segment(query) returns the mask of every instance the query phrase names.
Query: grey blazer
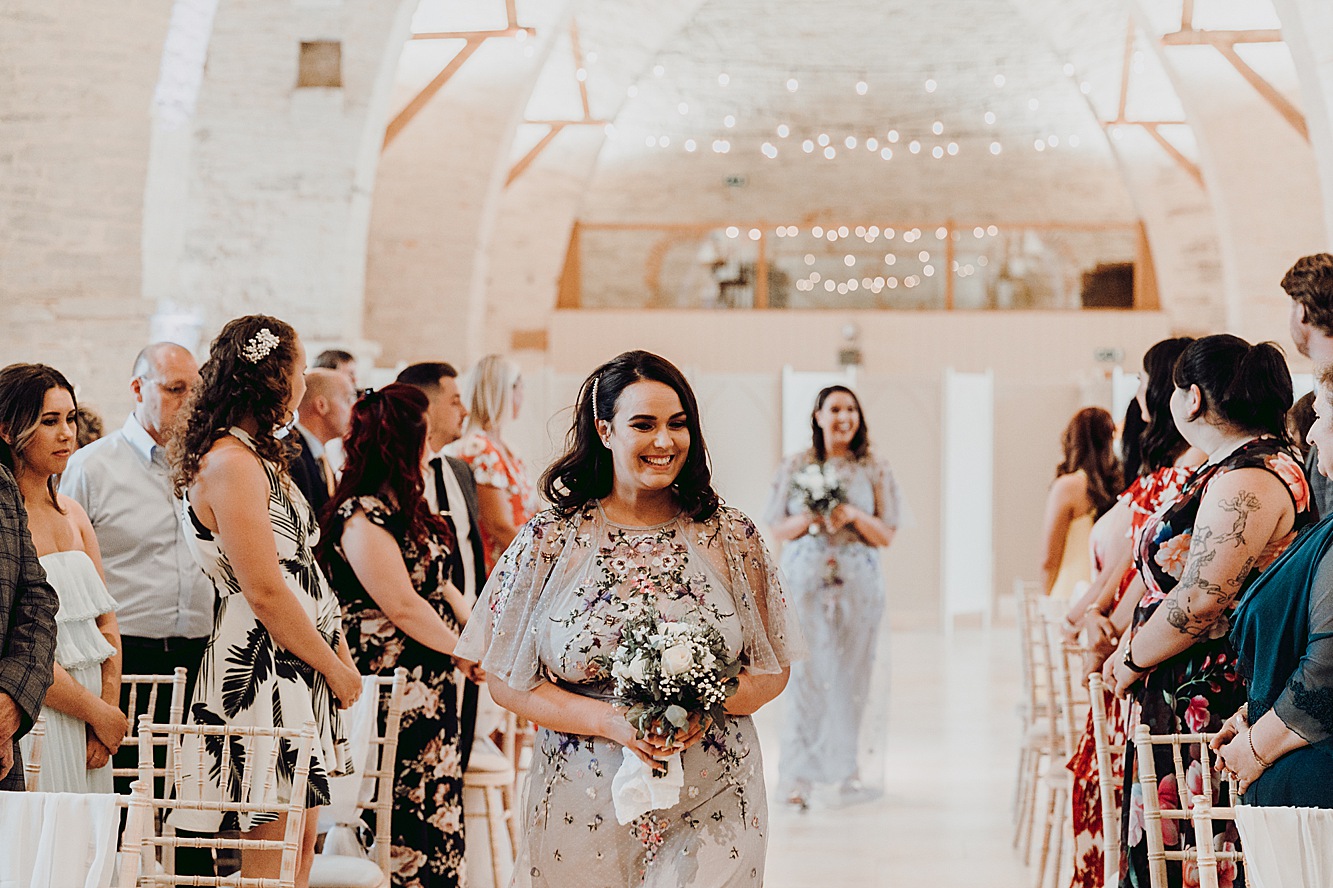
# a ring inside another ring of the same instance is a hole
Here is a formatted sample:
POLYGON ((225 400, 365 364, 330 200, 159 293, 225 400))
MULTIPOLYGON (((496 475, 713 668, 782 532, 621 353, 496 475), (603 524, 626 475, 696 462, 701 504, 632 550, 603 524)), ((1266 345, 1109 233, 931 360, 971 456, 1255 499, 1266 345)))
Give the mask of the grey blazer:
POLYGON ((14 766, 0 782, 0 790, 23 790, 25 786, 17 739, 31 729, 52 681, 56 641, 56 615, 58 600, 37 558, 28 527, 27 515, 16 483, 8 470, 0 464, 0 692, 10 695, 20 711, 20 726, 13 739, 14 766))

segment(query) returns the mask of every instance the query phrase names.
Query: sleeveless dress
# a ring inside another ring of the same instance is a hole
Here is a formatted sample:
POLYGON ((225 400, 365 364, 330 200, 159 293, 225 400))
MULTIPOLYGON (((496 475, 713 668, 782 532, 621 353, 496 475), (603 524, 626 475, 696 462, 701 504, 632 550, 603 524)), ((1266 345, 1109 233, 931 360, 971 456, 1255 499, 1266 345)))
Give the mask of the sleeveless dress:
POLYGON ((393 884, 405 888, 440 888, 465 884, 463 798, 458 697, 462 679, 450 658, 415 641, 390 621, 358 580, 342 549, 342 532, 346 521, 360 510, 371 523, 388 531, 397 541, 413 587, 455 632, 462 628, 444 594, 449 552, 446 540, 433 531, 423 546, 407 538, 405 516, 387 497, 355 496, 338 504, 331 524, 325 526, 335 551, 329 565, 331 582, 342 603, 343 622, 353 658, 363 674, 390 676, 399 665, 408 671, 398 743, 391 830, 392 838, 393 884))
MULTIPOLYGON (((879 549, 867 543, 854 528, 847 527, 833 534, 806 534, 784 544, 781 555, 782 576, 809 649, 808 659, 794 665, 785 695, 787 713, 781 745, 779 792, 785 794, 817 784, 843 784, 863 778, 877 787, 881 781, 872 771, 887 735, 887 652, 876 650, 885 603, 885 588, 879 549), (873 704, 874 714, 866 720, 868 704, 873 704)), ((894 476, 885 461, 835 458, 825 462, 841 479, 849 504, 882 519, 889 527, 897 527, 901 501, 894 476)), ((804 499, 791 482, 794 475, 815 461, 809 450, 787 460, 777 474, 765 519, 772 525, 805 510, 804 499)))
POLYGON ((1051 599, 1072 600, 1083 594, 1091 579, 1093 566, 1090 549, 1090 539, 1096 516, 1095 510, 1073 518, 1068 526, 1059 569, 1050 593, 1051 599))
MULTIPOLYGON (((66 550, 42 556, 39 560, 58 599, 55 661, 66 670, 77 683, 99 698, 102 692, 101 665, 117 652, 96 627, 96 617, 116 611, 117 604, 104 585, 91 558, 83 550, 66 550)), ((41 751, 40 773, 36 784, 27 787, 29 791, 94 793, 113 793, 111 763, 94 771, 87 768, 87 724, 81 720, 43 705, 41 713, 45 720, 45 734, 41 751)), ((19 741, 25 760, 31 760, 33 740, 30 733, 19 741)))
MULTIPOLYGON (((1283 482, 1295 508, 1293 531, 1267 548, 1244 583, 1239 598, 1264 568, 1268 567, 1310 522, 1309 488, 1301 465, 1288 446, 1270 436, 1251 440, 1217 462, 1203 464, 1193 471, 1174 500, 1166 503, 1144 525, 1136 541, 1134 566, 1147 589, 1132 619, 1132 632, 1148 621, 1179 582, 1186 565, 1197 514, 1210 482, 1224 473, 1240 468, 1258 468, 1272 473, 1283 482)), ((1197 640, 1191 647, 1151 669, 1135 687, 1135 701, 1125 728, 1130 737, 1139 723, 1148 725, 1153 733, 1215 733, 1247 698, 1236 651, 1227 635, 1230 614, 1219 621, 1210 638, 1197 640)), ((1125 888, 1146 888, 1149 882, 1141 787, 1133 780, 1135 751, 1132 742, 1126 754, 1122 825, 1121 885, 1125 888)), ((1178 787, 1169 747, 1160 747, 1156 764, 1162 808, 1179 808, 1181 800, 1200 787, 1205 778, 1195 751, 1185 765, 1189 787, 1178 787)), ((1168 849, 1192 842, 1192 829, 1185 826, 1166 836, 1168 849)), ((1234 827, 1227 827, 1228 840, 1237 841, 1234 827)))
MULTIPOLYGON (((350 773, 352 764, 341 714, 323 675, 278 645, 250 608, 216 535, 200 522, 186 492, 182 517, 191 554, 216 587, 213 630, 204 654, 186 723, 300 728, 313 719, 317 732, 307 791, 307 807, 328 804, 328 777, 350 773)), ((269 482, 269 511, 282 572, 291 591, 330 647, 336 649, 342 633, 338 605, 312 555, 319 532, 311 508, 280 468, 260 458, 269 482)), ((247 831, 274 818, 268 815, 245 813, 238 817, 214 812, 176 810, 170 820, 177 828, 210 833, 226 828, 247 831)), ((203 795, 207 799, 239 801, 240 771, 226 790, 217 784, 222 750, 204 745, 203 795)), ((288 802, 297 749, 283 740, 277 773, 266 798, 288 802)), ((181 769, 184 798, 194 798, 198 738, 187 737, 183 743, 181 769)), ((249 757, 265 759, 271 746, 257 739, 249 757)), ((244 431, 233 427, 229 432, 253 450, 252 438, 244 431)), ((265 782, 255 777, 250 801, 259 801, 265 782)))
MULTIPOLYGON (((777 673, 789 663, 800 643, 787 619, 775 571, 754 525, 738 511, 723 506, 704 522, 682 516, 655 527, 625 527, 610 522, 596 503, 567 518, 547 510, 525 525, 492 574, 459 645, 458 656, 480 661, 490 678, 526 692, 548 681, 578 695, 611 700, 612 678, 594 659, 616 649, 622 620, 649 607, 666 617, 707 621, 720 629, 729 649, 753 673, 777 673)), ((750 716, 729 716, 681 755, 685 784, 675 807, 650 811, 622 826, 617 822, 611 781, 622 761, 622 747, 607 739, 539 730, 522 816, 523 838, 513 884, 519 888, 570 888, 762 886, 767 838, 767 806, 759 741, 750 716)))

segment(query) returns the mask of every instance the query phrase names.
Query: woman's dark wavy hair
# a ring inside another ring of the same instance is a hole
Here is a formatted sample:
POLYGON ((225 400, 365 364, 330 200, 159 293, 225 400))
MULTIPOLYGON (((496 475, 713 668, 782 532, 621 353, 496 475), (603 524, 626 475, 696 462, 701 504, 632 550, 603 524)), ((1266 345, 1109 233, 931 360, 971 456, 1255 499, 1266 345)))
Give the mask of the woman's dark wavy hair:
POLYGON ((1286 413, 1293 401, 1292 379, 1282 351, 1272 342, 1251 345, 1245 340, 1231 334, 1217 334, 1198 339, 1184 350, 1175 364, 1173 382, 1177 388, 1186 389, 1197 384, 1202 394, 1202 414, 1213 413, 1217 420, 1248 433, 1271 435, 1287 443, 1286 413))
POLYGON ((1087 492, 1099 518, 1113 505, 1119 492, 1123 489, 1121 467, 1114 453, 1115 423, 1109 412, 1101 408, 1089 407, 1078 411, 1067 425, 1062 438, 1063 459, 1057 468, 1057 478, 1083 469, 1087 479, 1087 492))
POLYGON ((396 507, 403 519, 406 540, 423 547, 431 535, 443 537, 451 549, 454 544, 448 526, 439 516, 431 512, 423 494, 424 485, 421 462, 427 436, 428 398, 420 389, 408 384, 392 383, 361 397, 352 408, 349 432, 344 440, 346 460, 342 476, 321 517, 320 561, 327 567, 334 562, 334 547, 339 540, 337 507, 347 500, 359 496, 375 496, 396 507))
POLYGON ((1181 355, 1195 340, 1191 337, 1177 337, 1163 340, 1153 345, 1144 355, 1143 367, 1147 380, 1145 400, 1149 421, 1140 438, 1141 474, 1147 474, 1172 465, 1189 447, 1176 426, 1170 410, 1170 398, 1175 388, 1174 371, 1176 363, 1181 355))
POLYGON ((679 369, 665 359, 649 352, 636 350, 624 353, 597 368, 582 384, 575 406, 572 425, 566 439, 565 453, 546 470, 540 482, 542 491, 558 513, 565 516, 574 514, 591 501, 609 495, 613 485, 613 463, 611 453, 602 443, 596 429, 596 419, 612 421, 621 392, 637 381, 655 381, 669 386, 680 398, 690 436, 690 447, 672 489, 682 510, 695 520, 706 520, 716 512, 721 501, 711 485, 711 471, 707 449, 702 433, 697 402, 692 389, 679 369))
MULTIPOLYGON (((61 372, 45 364, 15 363, 0 369, 0 425, 12 443, 0 439, 0 461, 17 477, 18 463, 35 432, 42 413, 46 393, 55 387, 68 391, 77 411, 77 398, 72 385, 61 372)), ((47 491, 51 502, 62 515, 66 512, 58 503, 56 476, 52 475, 47 480, 47 491)))
POLYGON ((812 447, 818 462, 823 463, 827 456, 822 430, 819 425, 816 415, 830 396, 835 393, 845 393, 853 399, 858 415, 858 427, 851 440, 849 448, 855 459, 861 460, 869 455, 870 445, 864 412, 858 397, 850 388, 840 385, 833 385, 824 388, 819 392, 811 415, 812 447))
POLYGON ((286 470, 294 450, 292 443, 278 440, 272 433, 289 419, 287 406, 292 393, 291 378, 296 363, 297 332, 288 324, 272 316, 250 315, 229 321, 210 345, 208 357, 181 413, 180 426, 171 437, 170 451, 173 485, 178 496, 192 483, 213 442, 227 435, 230 428, 251 417, 259 425, 253 443, 260 456, 286 470), (244 357, 243 352, 263 329, 279 340, 265 356, 253 362, 244 357))

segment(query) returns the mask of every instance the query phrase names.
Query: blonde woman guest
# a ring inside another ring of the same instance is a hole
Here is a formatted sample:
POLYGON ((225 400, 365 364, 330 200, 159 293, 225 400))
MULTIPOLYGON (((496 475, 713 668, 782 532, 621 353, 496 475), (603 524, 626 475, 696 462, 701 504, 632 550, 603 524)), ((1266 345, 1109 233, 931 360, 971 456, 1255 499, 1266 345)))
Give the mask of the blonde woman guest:
MULTIPOLYGON (((319 532, 312 509, 298 491, 287 470, 293 449, 288 441, 304 389, 305 350, 292 327, 277 318, 255 315, 229 321, 212 343, 189 402, 183 407, 184 424, 170 444, 174 486, 184 503, 183 524, 192 556, 214 584, 219 600, 189 712, 189 723, 267 728, 315 723, 317 732, 309 778, 296 884, 308 886, 319 806, 329 803, 327 777, 351 772, 351 760, 339 708, 349 707, 361 693, 361 679, 343 635, 338 603, 313 558, 319 532)), ((247 839, 282 839, 286 815, 264 822, 254 814, 177 810, 172 815, 173 825, 200 833, 239 828, 247 839)), ((186 796, 197 797, 200 777, 203 797, 238 803, 239 779, 220 786, 221 749, 204 745, 205 774, 181 774, 186 796)), ((244 851, 241 874, 247 878, 278 876, 280 851, 244 851)), ((289 802, 292 772, 279 767, 276 780, 252 789, 250 801, 289 802)), ((196 762, 198 738, 186 737, 182 762, 196 762)))
POLYGON ((481 537, 484 546, 487 572, 491 570, 522 527, 537 512, 539 497, 522 460, 509 447, 502 436, 506 424, 519 415, 523 399, 523 386, 520 368, 513 362, 499 355, 488 355, 480 360, 475 368, 468 422, 461 440, 447 449, 448 453, 468 463, 473 471, 477 484, 481 537))
POLYGON ((1062 437, 1063 456, 1047 498, 1043 528, 1043 557, 1041 569, 1044 592, 1054 598, 1071 599, 1080 580, 1088 583, 1092 575, 1090 536, 1094 522, 1114 505, 1122 487, 1121 470, 1113 450, 1115 431, 1114 421, 1108 412, 1100 408, 1085 408, 1076 413, 1067 426, 1062 437))
MULTIPOLYGON (((113 789, 110 759, 127 733, 128 721, 119 708, 121 661, 120 637, 114 613, 117 604, 105 587, 97 539, 87 515, 77 502, 57 492, 55 478, 63 472, 76 446, 77 406, 72 386, 59 371, 42 364, 13 364, 0 371, 0 462, 12 471, 22 495, 32 539, 41 564, 58 596, 55 678, 41 709, 47 723, 39 779, 30 789, 49 792, 110 793, 113 789)), ((20 743, 25 759, 32 755, 31 734, 20 743)))

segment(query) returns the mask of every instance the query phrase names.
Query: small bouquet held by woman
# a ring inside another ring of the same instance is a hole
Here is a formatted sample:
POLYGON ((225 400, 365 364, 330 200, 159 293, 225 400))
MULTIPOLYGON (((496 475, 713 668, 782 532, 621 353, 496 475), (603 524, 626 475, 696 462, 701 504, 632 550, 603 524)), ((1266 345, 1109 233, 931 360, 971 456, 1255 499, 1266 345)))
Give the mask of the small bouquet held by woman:
MULTIPOLYGON (((837 507, 847 501, 847 492, 841 479, 831 466, 826 463, 812 462, 792 476, 792 485, 802 498, 805 508, 811 513, 822 518, 828 518, 837 507)), ((821 533, 821 523, 817 521, 811 523, 809 530, 811 534, 821 533)))
MULTIPOLYGON (((711 624, 665 618, 650 606, 624 622, 619 643, 613 654, 598 659, 614 679, 616 698, 628 708, 624 716, 642 737, 656 737, 669 745, 705 719, 717 724, 725 717, 725 701, 736 692, 742 665, 730 657, 720 631, 711 624)), ((662 762, 662 769, 650 769, 631 749, 625 747, 621 766, 612 783, 618 822, 625 824, 648 811, 676 805, 684 779, 678 752, 662 762)))

